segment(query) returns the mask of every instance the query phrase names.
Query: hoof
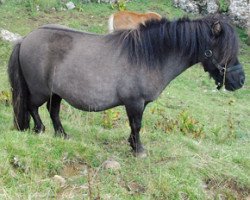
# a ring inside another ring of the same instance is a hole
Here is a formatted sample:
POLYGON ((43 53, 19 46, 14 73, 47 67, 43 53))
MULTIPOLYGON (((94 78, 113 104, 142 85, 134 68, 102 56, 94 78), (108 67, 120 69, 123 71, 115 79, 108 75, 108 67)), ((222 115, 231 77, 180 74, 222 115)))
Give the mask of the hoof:
POLYGON ((140 149, 136 151, 133 151, 133 155, 138 158, 146 158, 147 156, 147 151, 143 148, 140 149))
POLYGON ((146 158, 147 157, 147 153, 145 152, 134 152, 133 155, 138 158, 146 158))
POLYGON ((40 134, 44 133, 45 130, 45 126, 37 127, 36 125, 33 129, 36 134, 40 134))
POLYGON ((63 137, 65 140, 69 140, 70 138, 70 136, 69 135, 65 133, 63 137))
POLYGON ((60 137, 66 140, 70 139, 70 136, 64 132, 58 131, 56 133, 55 131, 55 136, 58 137, 60 137))

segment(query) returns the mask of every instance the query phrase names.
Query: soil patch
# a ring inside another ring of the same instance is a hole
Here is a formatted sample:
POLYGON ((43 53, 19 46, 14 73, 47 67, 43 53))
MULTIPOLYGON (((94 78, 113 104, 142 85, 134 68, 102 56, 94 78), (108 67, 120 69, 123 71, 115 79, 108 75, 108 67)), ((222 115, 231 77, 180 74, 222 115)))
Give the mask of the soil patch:
POLYGON ((234 180, 226 180, 222 181, 211 179, 207 179, 204 184, 204 188, 210 200, 211 199, 218 199, 225 200, 230 199, 245 200, 250 197, 250 188, 243 186, 242 186, 237 182, 234 180))

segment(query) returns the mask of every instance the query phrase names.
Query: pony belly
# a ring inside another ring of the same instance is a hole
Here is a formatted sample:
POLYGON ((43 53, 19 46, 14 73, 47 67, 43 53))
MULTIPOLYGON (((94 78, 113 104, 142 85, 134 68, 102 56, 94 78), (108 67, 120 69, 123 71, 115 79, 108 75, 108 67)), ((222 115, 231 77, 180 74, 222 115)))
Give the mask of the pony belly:
POLYGON ((80 110, 86 111, 89 112, 97 112, 107 110, 107 109, 115 107, 121 105, 121 103, 117 101, 109 102, 110 101, 104 102, 96 102, 94 101, 90 102, 78 100, 69 99, 67 98, 63 98, 64 100, 74 107, 80 110))
POLYGON ((84 111, 95 112, 101 111, 120 105, 121 103, 119 99, 115 93, 107 90, 100 91, 89 87, 78 87, 80 88, 74 87, 69 87, 70 83, 67 85, 68 86, 64 85, 66 87, 59 87, 55 84, 53 88, 53 93, 57 94, 58 95, 67 102, 71 105, 76 108, 84 111))

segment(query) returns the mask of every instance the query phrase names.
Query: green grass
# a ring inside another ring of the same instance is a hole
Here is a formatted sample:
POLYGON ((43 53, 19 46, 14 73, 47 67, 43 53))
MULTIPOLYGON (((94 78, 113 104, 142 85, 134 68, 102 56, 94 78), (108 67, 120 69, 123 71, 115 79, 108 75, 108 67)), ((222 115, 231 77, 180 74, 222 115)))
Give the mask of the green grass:
MULTIPOLYGON (((48 114, 44 106, 40 110, 41 117, 46 127, 44 135, 35 135, 32 131, 20 132, 13 130, 12 117, 12 109, 7 101, 9 88, 6 70, 7 63, 12 47, 9 43, 0 40, 0 199, 78 199, 99 197, 103 199, 151 199, 243 199, 250 195, 250 122, 250 85, 248 79, 250 75, 250 48, 244 44, 245 31, 238 30, 242 39, 239 59, 245 68, 246 76, 246 85, 241 90, 233 92, 216 91, 214 83, 199 65, 191 68, 174 80, 157 100, 148 106, 144 114, 143 127, 141 132, 142 140, 149 152, 149 156, 145 159, 137 159, 132 156, 127 140, 130 130, 125 112, 122 107, 99 113, 88 113, 76 110, 63 101, 61 112, 62 123, 72 139, 66 140, 54 137, 54 131, 48 114), (102 163, 109 158, 113 158, 121 164, 121 169, 117 171, 105 170, 102 163), (60 175, 66 178, 66 185, 62 187, 53 179, 54 175, 60 175)), ((38 12, 27 9, 26 5, 10 2, 0 5, 0 27, 24 35, 40 25, 48 23, 58 23, 82 30, 103 33, 107 32, 107 20, 109 15, 114 12, 108 4, 81 4, 81 12, 75 10, 59 12, 42 11, 38 12)), ((126 4, 127 9, 139 11, 154 11, 171 18, 182 16, 183 12, 171 6, 170 1, 159 0, 155 1, 138 0, 126 4)))

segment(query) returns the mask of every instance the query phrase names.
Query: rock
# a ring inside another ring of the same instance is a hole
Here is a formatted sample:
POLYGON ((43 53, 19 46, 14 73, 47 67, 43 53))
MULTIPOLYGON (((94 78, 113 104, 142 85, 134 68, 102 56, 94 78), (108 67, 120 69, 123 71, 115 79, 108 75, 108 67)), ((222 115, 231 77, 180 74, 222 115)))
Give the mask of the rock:
POLYGON ((236 25, 242 28, 248 28, 246 27, 250 25, 246 24, 248 23, 248 18, 250 14, 249 3, 247 1, 249 0, 231 0, 230 2, 229 9, 228 14, 229 12, 229 17, 233 20, 236 25))
POLYGON ((68 10, 71 10, 75 8, 75 4, 74 3, 70 1, 71 2, 66 3, 66 6, 68 10))
POLYGON ((211 14, 218 12, 220 10, 223 12, 227 12, 225 13, 231 18, 235 25, 236 25, 242 28, 246 28, 250 26, 248 17, 250 16, 249 1, 248 3, 249 0, 229 0, 224 2, 224 5, 220 4, 221 1, 215 0, 173 0, 175 6, 180 8, 187 12, 198 13, 205 15, 208 13, 211 14), (220 9, 224 7, 223 10, 220 9))
POLYGON ((13 33, 9 31, 4 29, 0 29, 0 38, 5 41, 14 42, 17 40, 22 38, 19 34, 13 33))
POLYGON ((182 9, 187 12, 198 13, 199 13, 199 10, 197 5, 191 1, 189 0, 174 0, 174 4, 176 7, 180 7, 182 9))
POLYGON ((102 198, 104 199, 102 200, 112 200, 113 199, 111 194, 104 194, 102 198))
POLYGON ((136 182, 132 182, 128 183, 127 187, 130 192, 135 193, 141 193, 145 192, 145 188, 141 185, 136 182))
POLYGON ((216 1, 217 0, 210 0, 212 1, 208 1, 207 4, 207 12, 211 14, 218 12, 219 8, 219 6, 216 1))
POLYGON ((104 169, 106 169, 119 170, 121 167, 120 163, 114 160, 114 159, 110 159, 106 161, 105 161, 103 165, 104 169))
POLYGON ((55 175, 53 178, 53 180, 57 183, 62 187, 66 186, 66 182, 65 178, 61 177, 63 176, 55 175))
POLYGON ((250 195, 246 197, 246 200, 250 200, 250 195))
POLYGON ((219 7, 216 1, 217 0, 209 0, 211 1, 205 0, 174 0, 174 5, 177 7, 179 7, 187 12, 198 13, 204 14, 211 13, 216 13, 218 11, 219 7))

